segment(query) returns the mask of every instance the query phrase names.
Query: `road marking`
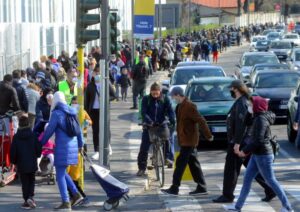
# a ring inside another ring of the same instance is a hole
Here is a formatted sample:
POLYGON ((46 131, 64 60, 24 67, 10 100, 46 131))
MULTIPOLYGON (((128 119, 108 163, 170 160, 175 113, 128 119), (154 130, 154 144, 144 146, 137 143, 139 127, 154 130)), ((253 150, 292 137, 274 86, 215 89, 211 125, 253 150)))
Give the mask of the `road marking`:
POLYGON ((165 195, 160 192, 159 197, 164 203, 165 207, 166 207, 167 211, 192 211, 203 212, 202 206, 200 205, 198 200, 193 196, 189 196, 188 193, 192 191, 191 187, 187 185, 183 185, 180 187, 180 191, 179 196, 165 195))
POLYGON ((298 201, 300 201, 300 185, 296 185, 292 184, 293 185, 282 185, 282 186, 286 192, 290 194, 292 196, 298 201))
POLYGON ((292 157, 294 156, 292 156, 287 152, 281 148, 280 151, 280 153, 290 161, 296 163, 294 162, 298 162, 298 160, 294 158, 292 157))
MULTIPOLYGON (((244 206, 242 209, 243 212, 254 212, 252 211, 259 212, 275 212, 275 211, 268 203, 264 202, 262 202, 260 197, 251 189, 249 194, 247 198, 244 206)), ((234 194, 236 197, 235 202, 236 202, 241 190, 242 186, 241 184, 238 184, 236 187, 234 194)), ((218 185, 221 191, 223 187, 222 185, 218 185)))

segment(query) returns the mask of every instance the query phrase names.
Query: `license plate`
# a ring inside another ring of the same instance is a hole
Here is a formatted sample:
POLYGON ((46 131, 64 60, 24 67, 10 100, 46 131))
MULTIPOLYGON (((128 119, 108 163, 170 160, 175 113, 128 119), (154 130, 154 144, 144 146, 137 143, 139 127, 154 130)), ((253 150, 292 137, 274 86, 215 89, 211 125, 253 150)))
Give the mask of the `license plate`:
POLYGON ((279 109, 288 109, 288 105, 281 105, 280 104, 279 109))
POLYGON ((225 127, 212 127, 212 132, 216 133, 220 133, 227 132, 227 128, 225 127))

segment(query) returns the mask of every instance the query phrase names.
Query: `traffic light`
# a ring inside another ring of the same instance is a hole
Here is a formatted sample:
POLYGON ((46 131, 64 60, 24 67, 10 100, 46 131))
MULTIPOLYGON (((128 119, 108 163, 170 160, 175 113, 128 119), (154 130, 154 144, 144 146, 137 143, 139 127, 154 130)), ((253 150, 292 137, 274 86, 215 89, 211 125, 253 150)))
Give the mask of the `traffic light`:
POLYGON ((118 39, 117 39, 120 34, 120 32, 117 27, 117 25, 120 20, 120 15, 119 17, 116 11, 110 11, 109 15, 110 29, 110 42, 111 54, 117 54, 117 53, 121 48, 120 44, 118 43, 118 39))
POLYGON ((88 12, 91 10, 95 9, 100 8, 101 4, 101 0, 77 0, 77 8, 76 29, 76 44, 79 45, 83 45, 87 43, 89 41, 95 40, 100 38, 100 30, 88 30, 87 27, 93 25, 100 23, 100 14, 89 14, 88 12))

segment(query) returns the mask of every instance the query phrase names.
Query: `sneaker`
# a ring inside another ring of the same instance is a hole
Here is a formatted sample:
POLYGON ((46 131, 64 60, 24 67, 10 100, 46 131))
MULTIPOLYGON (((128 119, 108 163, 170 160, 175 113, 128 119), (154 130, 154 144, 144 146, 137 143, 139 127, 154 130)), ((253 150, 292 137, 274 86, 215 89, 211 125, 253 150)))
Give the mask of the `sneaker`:
POLYGON ((74 195, 71 202, 71 206, 75 206, 79 204, 83 199, 83 197, 78 193, 74 195))
POLYGON ((99 160, 99 152, 95 152, 95 153, 91 158, 94 160, 99 160))
POLYGON ((208 193, 208 191, 201 189, 197 187, 195 191, 189 192, 189 195, 193 196, 202 195, 207 195, 208 193))
POLYGON ((136 175, 136 176, 141 177, 141 176, 145 176, 146 174, 145 170, 138 170, 137 174, 136 175))
POLYGON ((283 206, 280 210, 280 212, 294 212, 294 210, 292 209, 288 209, 284 207, 283 206))
POLYGON ((167 158, 165 165, 166 163, 167 168, 171 169, 172 167, 173 169, 173 161, 172 161, 168 159, 167 158))
POLYGON ((88 207, 90 203, 89 199, 86 197, 79 203, 79 206, 86 207, 88 207))
POLYGON ((223 205, 223 207, 226 211, 230 211, 241 212, 241 210, 236 208, 234 204, 232 205, 223 205))
POLYGON ((234 199, 230 199, 222 195, 218 197, 219 198, 213 199, 214 204, 215 203, 231 203, 235 200, 234 199))
POLYGON ((22 209, 26 210, 30 210, 31 209, 30 205, 26 202, 24 202, 21 206, 22 209))
POLYGON ((72 209, 71 210, 71 206, 70 202, 63 202, 62 204, 54 208, 54 210, 67 211, 71 211, 72 209))
POLYGON ((27 201, 27 202, 31 209, 32 209, 36 208, 36 204, 34 200, 32 199, 34 198, 29 198, 27 201))
POLYGON ((134 106, 129 109, 133 110, 137 110, 138 108, 134 106))
POLYGON ((161 192, 164 194, 177 196, 179 192, 179 191, 178 187, 172 186, 168 189, 161 189, 161 192))

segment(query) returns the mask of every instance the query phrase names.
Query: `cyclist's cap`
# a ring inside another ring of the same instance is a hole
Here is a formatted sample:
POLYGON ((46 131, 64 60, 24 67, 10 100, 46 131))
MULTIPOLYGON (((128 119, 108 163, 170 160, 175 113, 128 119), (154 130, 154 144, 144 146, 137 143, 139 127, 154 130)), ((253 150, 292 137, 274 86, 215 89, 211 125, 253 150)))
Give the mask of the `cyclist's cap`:
POLYGON ((175 87, 171 90, 170 95, 171 96, 184 96, 184 90, 180 87, 175 87))
POLYGON ((232 81, 230 85, 229 84, 228 88, 240 88, 245 86, 245 84, 240 80, 235 80, 233 81, 232 81))

